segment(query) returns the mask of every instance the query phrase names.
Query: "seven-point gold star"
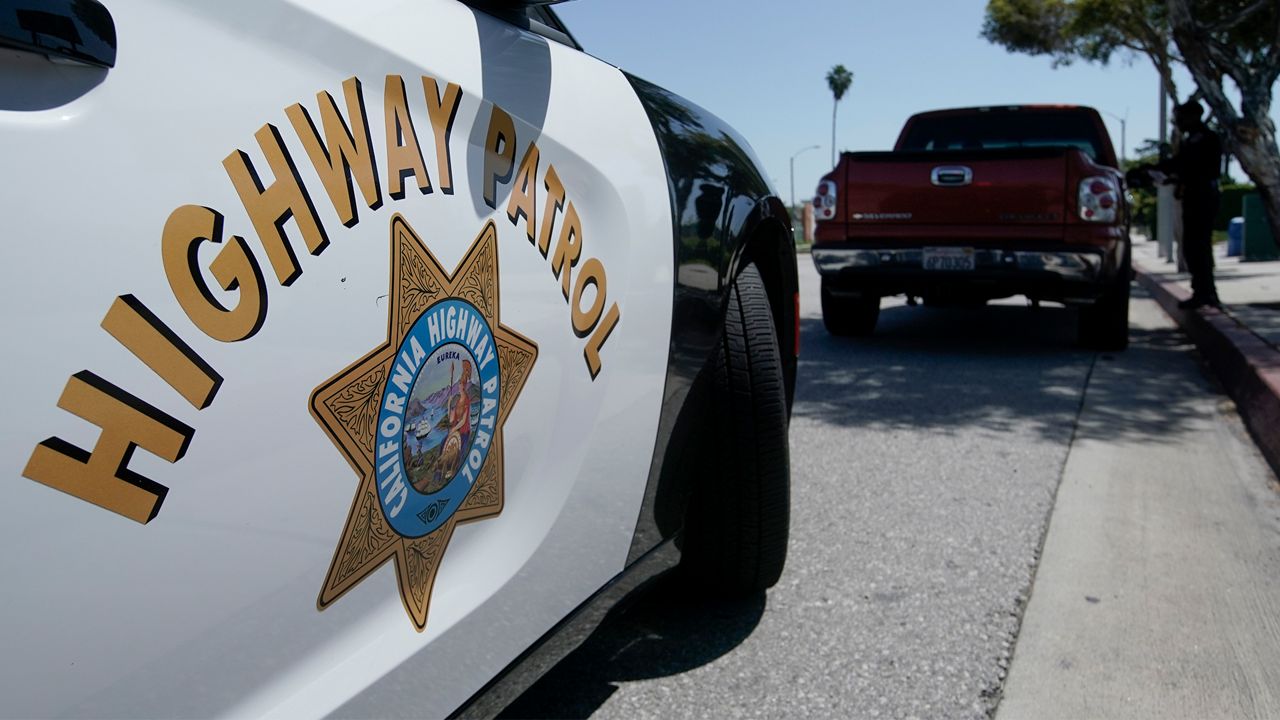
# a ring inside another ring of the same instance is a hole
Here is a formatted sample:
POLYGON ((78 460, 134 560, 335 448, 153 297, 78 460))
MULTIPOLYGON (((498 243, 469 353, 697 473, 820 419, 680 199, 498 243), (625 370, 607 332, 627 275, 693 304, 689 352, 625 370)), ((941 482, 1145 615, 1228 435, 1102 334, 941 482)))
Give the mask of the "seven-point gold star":
POLYGON ((394 558, 400 592, 405 608, 418 632, 425 628, 432 585, 455 524, 498 515, 504 506, 502 427, 537 358, 537 345, 499 323, 498 241, 492 220, 485 225, 454 272, 449 275, 399 214, 391 221, 391 270, 387 341, 317 388, 310 399, 312 414, 361 479, 317 604, 321 611, 389 559, 394 558), (496 422, 483 463, 463 501, 441 526, 420 537, 407 537, 394 530, 380 500, 376 461, 379 411, 403 342, 419 318, 436 303, 453 298, 463 300, 478 310, 493 332, 500 390, 496 422))

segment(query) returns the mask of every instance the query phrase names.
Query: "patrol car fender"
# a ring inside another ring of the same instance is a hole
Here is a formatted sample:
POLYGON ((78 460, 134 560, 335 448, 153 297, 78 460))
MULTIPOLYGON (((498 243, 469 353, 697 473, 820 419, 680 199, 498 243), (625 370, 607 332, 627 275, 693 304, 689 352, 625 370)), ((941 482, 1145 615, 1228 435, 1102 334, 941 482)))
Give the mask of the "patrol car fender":
POLYGON ((628 565, 681 530, 691 489, 700 475, 714 471, 705 441, 705 427, 716 420, 709 415, 706 370, 718 342, 733 280, 747 264, 756 264, 766 285, 778 333, 789 409, 795 385, 798 316, 795 250, 792 229, 786 208, 770 188, 749 145, 721 119, 676 94, 634 76, 627 75, 651 121, 661 149, 671 196, 673 252, 676 270, 670 356, 655 448, 644 500, 628 559, 628 565))

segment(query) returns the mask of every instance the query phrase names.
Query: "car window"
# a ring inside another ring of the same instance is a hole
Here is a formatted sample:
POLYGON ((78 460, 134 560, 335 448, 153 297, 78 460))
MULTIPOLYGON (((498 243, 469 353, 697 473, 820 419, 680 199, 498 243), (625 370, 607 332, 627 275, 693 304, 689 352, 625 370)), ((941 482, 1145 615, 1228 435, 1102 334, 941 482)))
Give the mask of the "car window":
POLYGON ((583 49, 560 19, 549 6, 535 6, 529 10, 530 30, 547 38, 575 48, 579 50, 583 49))
POLYGON ((1101 154, 1101 143, 1095 126, 1088 114, 1077 112, 1035 112, 986 113, 971 115, 943 115, 919 117, 914 120, 904 140, 902 150, 921 151, 1006 148, 1013 147, 1073 147, 1081 150, 1096 161, 1101 154))

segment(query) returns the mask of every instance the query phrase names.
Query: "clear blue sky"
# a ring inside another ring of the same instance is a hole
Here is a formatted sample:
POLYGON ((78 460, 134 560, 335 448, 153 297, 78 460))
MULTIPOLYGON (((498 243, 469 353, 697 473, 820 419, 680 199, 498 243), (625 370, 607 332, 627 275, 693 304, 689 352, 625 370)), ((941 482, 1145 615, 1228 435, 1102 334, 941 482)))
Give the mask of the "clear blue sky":
MULTIPOLYGON (((807 145, 821 145, 795 160, 796 200, 810 196, 820 176, 830 169, 832 97, 824 78, 830 67, 841 62, 856 75, 852 87, 838 106, 837 149, 890 149, 906 117, 917 111, 958 106, 1037 103, 1084 104, 1102 110, 1119 152, 1121 123, 1105 113, 1127 116, 1127 144, 1130 152, 1144 139, 1156 137, 1158 129, 1158 78, 1148 59, 1115 57, 1108 66, 1079 63, 1054 70, 1050 58, 1011 54, 979 37, 986 0, 581 0, 557 4, 556 10, 587 52, 689 98, 726 120, 750 141, 780 196, 789 202, 789 157, 807 145)), ((1195 87, 1184 71, 1177 79, 1180 94, 1189 95, 1195 87)))

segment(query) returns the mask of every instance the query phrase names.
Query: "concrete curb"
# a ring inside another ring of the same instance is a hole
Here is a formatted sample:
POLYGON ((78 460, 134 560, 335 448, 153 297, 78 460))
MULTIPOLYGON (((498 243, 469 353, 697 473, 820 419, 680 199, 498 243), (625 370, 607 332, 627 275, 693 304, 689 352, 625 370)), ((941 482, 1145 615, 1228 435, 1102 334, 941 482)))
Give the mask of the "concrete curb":
POLYGON ((1162 280, 1134 262, 1137 280, 1194 342, 1236 405, 1255 442, 1275 473, 1280 476, 1280 352, 1228 314, 1213 308, 1190 310, 1179 309, 1176 303, 1189 297, 1190 292, 1175 282, 1162 280))

